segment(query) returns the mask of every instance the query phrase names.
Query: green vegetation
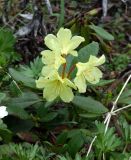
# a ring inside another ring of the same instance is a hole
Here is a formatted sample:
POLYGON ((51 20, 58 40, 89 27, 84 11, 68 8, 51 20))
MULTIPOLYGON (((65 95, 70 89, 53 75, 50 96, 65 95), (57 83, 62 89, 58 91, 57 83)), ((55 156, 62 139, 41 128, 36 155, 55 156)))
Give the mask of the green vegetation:
POLYGON ((63 0, 27 1, 10 0, 5 2, 0 2, 0 99, 0 160, 131 160, 131 64, 130 21, 129 8, 130 2, 115 1, 109 2, 108 16, 102 18, 102 7, 98 0, 94 1, 88 0, 79 1, 74 0, 68 1, 63 0))

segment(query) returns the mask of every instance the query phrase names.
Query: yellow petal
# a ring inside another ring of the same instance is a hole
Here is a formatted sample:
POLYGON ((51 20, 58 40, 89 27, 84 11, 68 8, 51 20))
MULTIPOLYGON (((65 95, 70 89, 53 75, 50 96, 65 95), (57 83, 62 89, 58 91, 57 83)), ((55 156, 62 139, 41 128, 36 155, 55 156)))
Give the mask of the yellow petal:
POLYGON ((43 95, 45 99, 46 97, 47 101, 52 101, 58 97, 59 95, 59 89, 60 91, 59 85, 57 85, 56 81, 51 82, 48 86, 45 87, 43 95))
POLYGON ((103 55, 99 58, 96 57, 91 55, 89 59, 89 62, 88 63, 92 66, 98 66, 103 64, 104 62, 105 64, 105 56, 103 55))
POLYGON ((55 72, 53 76, 49 78, 52 80, 54 80, 58 82, 59 81, 61 82, 59 83, 64 83, 64 81, 60 75, 59 75, 58 71, 56 72, 55 72))
POLYGON ((39 88, 44 88, 48 82, 48 80, 43 77, 41 77, 37 80, 36 81, 36 87, 39 88))
POLYGON ((73 50, 69 52, 71 53, 70 54, 76 57, 78 56, 78 52, 74 50, 73 50))
POLYGON ((77 72, 77 76, 81 75, 86 69, 87 67, 87 63, 84 63, 78 62, 76 65, 78 71, 77 72))
POLYGON ((82 37, 80 36, 75 36, 73 37, 72 38, 68 47, 69 52, 77 48, 80 44, 81 43, 86 40, 82 37))
POLYGON ((76 90, 77 88, 74 83, 67 78, 64 79, 64 84, 76 90))
POLYGON ((55 60, 55 55, 52 51, 48 50, 43 51, 41 52, 42 56, 42 62, 47 65, 49 65, 54 64, 55 60))
POLYGON ((55 60, 55 67, 54 65, 55 69, 59 69, 60 65, 66 63, 66 59, 62 57, 62 56, 58 54, 58 56, 56 53, 55 60))
POLYGON ((71 88, 68 87, 64 85, 61 87, 60 96, 60 98, 65 102, 71 102, 73 100, 74 96, 74 95, 71 88))
POLYGON ((60 44, 61 43, 63 48, 64 44, 66 46, 69 42, 72 36, 71 31, 71 30, 65 28, 64 30, 64 28, 60 28, 59 32, 58 30, 57 36, 60 44))
POLYGON ((53 72, 57 72, 56 71, 54 67, 54 65, 46 65, 48 66, 44 66, 42 69, 42 73, 41 71, 42 76, 47 77, 49 77, 55 73, 53 72))
POLYGON ((84 72, 84 75, 86 79, 89 83, 95 84, 99 82, 100 80, 101 77, 102 79, 102 72, 96 67, 91 68, 93 69, 86 71, 88 72, 84 72))
POLYGON ((52 34, 48 34, 45 38, 45 45, 50 49, 53 51, 60 52, 60 45, 57 39, 57 37, 52 34))
POLYGON ((86 91, 86 81, 83 75, 79 75, 81 76, 77 76, 74 80, 75 85, 77 86, 80 93, 85 93, 86 91))

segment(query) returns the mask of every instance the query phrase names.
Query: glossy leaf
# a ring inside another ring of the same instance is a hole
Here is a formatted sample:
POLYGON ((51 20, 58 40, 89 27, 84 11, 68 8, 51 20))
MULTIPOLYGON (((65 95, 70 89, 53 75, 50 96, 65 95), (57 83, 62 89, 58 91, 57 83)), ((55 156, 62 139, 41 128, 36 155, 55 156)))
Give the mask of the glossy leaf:
POLYGON ((91 113, 97 114, 101 114, 107 112, 108 110, 105 106, 98 101, 95 100, 91 97, 77 96, 75 96, 72 102, 73 102, 73 104, 81 109, 82 109, 91 113))
POLYGON ((93 42, 80 49, 78 53, 78 61, 83 62, 87 62, 91 54, 92 55, 97 56, 97 55, 99 51, 99 44, 98 43, 93 41, 93 42))
POLYGON ((98 35, 104 39, 109 40, 114 40, 114 37, 104 29, 101 27, 93 25, 88 26, 95 31, 98 35))

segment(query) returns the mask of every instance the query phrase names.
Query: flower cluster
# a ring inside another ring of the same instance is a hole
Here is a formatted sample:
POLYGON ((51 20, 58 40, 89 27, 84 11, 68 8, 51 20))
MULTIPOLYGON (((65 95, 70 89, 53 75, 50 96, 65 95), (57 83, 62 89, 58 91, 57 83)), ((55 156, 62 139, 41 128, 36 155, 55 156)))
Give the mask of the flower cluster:
POLYGON ((77 72, 75 77, 72 81, 69 76, 71 69, 68 74, 66 71, 67 56, 70 54, 74 56, 78 56, 78 52, 75 50, 81 43, 85 41, 83 37, 79 36, 72 36, 71 31, 68 29, 61 28, 58 32, 56 36, 52 34, 48 34, 45 38, 45 42, 46 46, 51 50, 45 50, 41 52, 42 56, 42 61, 44 65, 42 70, 41 75, 37 81, 36 79, 36 87, 39 88, 43 89, 43 95, 47 100, 48 101, 52 101, 58 97, 59 97, 65 102, 69 102, 73 100, 74 96, 72 89, 77 90, 77 88, 80 93, 82 93, 86 92, 87 81, 90 83, 95 84, 99 82, 100 78, 102 78, 102 73, 97 67, 105 62, 105 57, 104 55, 99 58, 98 58, 94 56, 90 56, 89 60, 87 63, 83 63, 79 62, 74 66, 77 67, 77 72), (62 71, 59 69, 63 67, 62 71))

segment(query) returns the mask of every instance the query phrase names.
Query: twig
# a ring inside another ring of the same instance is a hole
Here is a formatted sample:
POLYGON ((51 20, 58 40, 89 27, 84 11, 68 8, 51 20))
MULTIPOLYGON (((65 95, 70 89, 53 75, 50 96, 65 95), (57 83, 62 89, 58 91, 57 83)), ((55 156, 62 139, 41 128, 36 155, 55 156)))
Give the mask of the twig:
MULTIPOLYGON (((105 116, 104 124, 106 124, 105 130, 105 134, 107 132, 108 128, 111 118, 112 115, 115 115, 116 112, 123 110, 127 108, 131 107, 131 104, 130 104, 126 106, 121 108, 114 111, 115 108, 120 97, 128 83, 131 78, 131 74, 130 74, 122 88, 117 97, 114 103, 113 104, 111 111, 108 113, 107 114, 106 118, 105 116)), ((86 158, 87 157, 88 157, 93 145, 93 144, 95 141, 97 137, 96 135, 91 142, 91 143, 87 152, 86 158)))
POLYGON ((108 0, 102 0, 102 7, 103 13, 103 17, 106 17, 107 16, 108 4, 108 0))
MULTIPOLYGON (((131 78, 131 74, 130 74, 126 81, 119 94, 115 102, 115 104, 116 106, 116 104, 118 101, 121 95, 128 83, 131 78)), ((114 110, 114 109, 115 108, 111 109, 114 110)), ((115 106, 114 106, 114 107, 115 107, 115 106)))
POLYGON ((115 108, 120 97, 128 83, 131 78, 131 74, 130 74, 122 88, 117 97, 114 103, 113 102, 113 106, 110 113, 109 112, 110 115, 108 120, 106 124, 105 133, 106 133, 110 122, 111 116, 115 113, 113 112, 115 108))
POLYGON ((131 104, 130 104, 126 106, 125 106, 114 111, 114 113, 118 112, 131 107, 131 104))
POLYGON ((26 10, 27 7, 25 8, 19 12, 19 13, 14 16, 13 15, 13 19, 12 17, 8 22, 7 21, 5 25, 4 23, 4 26, 0 28, 0 31, 6 27, 8 25, 10 25, 8 24, 17 18, 18 15, 19 17, 19 14, 26 10))
POLYGON ((62 76, 63 80, 65 76, 66 64, 65 62, 63 65, 62 76))
POLYGON ((9 0, 4 0, 3 3, 4 1, 3 9, 3 13, 2 18, 5 25, 8 20, 8 4, 9 0))
POLYGON ((89 147, 86 157, 88 157, 90 152, 92 148, 92 146, 95 141, 97 137, 98 136, 95 136, 92 141, 89 147))
POLYGON ((105 158, 105 154, 103 152, 103 160, 107 160, 105 158))
POLYGON ((129 0, 121 0, 125 5, 125 14, 127 14, 127 10, 128 8, 127 1, 129 0))
POLYGON ((51 5, 50 0, 45 0, 45 2, 47 6, 49 14, 52 15, 53 13, 51 5))

